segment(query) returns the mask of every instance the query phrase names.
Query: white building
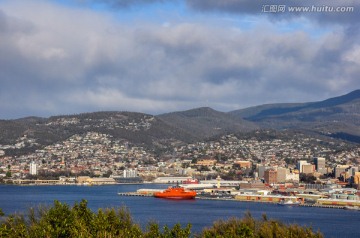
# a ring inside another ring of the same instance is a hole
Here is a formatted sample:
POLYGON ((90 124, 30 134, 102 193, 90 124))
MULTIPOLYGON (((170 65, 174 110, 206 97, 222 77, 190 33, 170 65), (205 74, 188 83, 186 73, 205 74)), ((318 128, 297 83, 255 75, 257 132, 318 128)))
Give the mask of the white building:
POLYGON ((297 163, 297 168, 301 174, 302 172, 303 174, 303 165, 309 165, 309 163, 307 161, 303 160, 299 160, 297 163))
POLYGON ((326 162, 325 158, 321 157, 315 157, 314 160, 315 167, 317 172, 321 173, 322 174, 328 173, 327 172, 326 166, 326 162))
POLYGON ((137 170, 133 170, 132 169, 128 170, 124 170, 123 173, 123 177, 126 178, 131 178, 138 177, 138 175, 137 170))
POLYGON ((35 162, 33 160, 30 164, 30 168, 29 171, 30 175, 37 175, 37 166, 35 162))
POLYGON ((286 181, 291 182, 299 182, 300 178, 299 179, 299 174, 297 173, 287 173, 286 176, 286 181))

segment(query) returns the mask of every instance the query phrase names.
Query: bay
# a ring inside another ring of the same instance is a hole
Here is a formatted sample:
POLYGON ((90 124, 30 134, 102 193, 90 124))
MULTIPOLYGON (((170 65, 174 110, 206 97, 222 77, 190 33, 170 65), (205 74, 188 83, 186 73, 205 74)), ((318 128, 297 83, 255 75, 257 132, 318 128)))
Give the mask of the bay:
POLYGON ((17 213, 26 213, 30 207, 36 207, 40 205, 51 205, 56 200, 72 205, 76 202, 86 199, 90 208, 94 211, 100 208, 120 207, 125 206, 130 210, 133 220, 144 228, 149 221, 156 221, 162 226, 166 225, 171 226, 177 223, 184 225, 191 223, 193 232, 200 232, 204 227, 208 227, 212 225, 214 221, 234 217, 242 218, 247 210, 256 218, 261 218, 262 214, 266 214, 268 218, 275 219, 288 223, 295 223, 310 226, 315 230, 319 230, 327 237, 360 237, 360 212, 356 211, 337 209, 332 209, 309 207, 289 207, 272 204, 232 201, 204 200, 199 199, 179 201, 162 199, 158 199, 151 197, 139 197, 119 196, 118 192, 131 192, 141 188, 166 188, 168 185, 164 185, 144 184, 146 185, 118 185, 96 186, 24 186, 0 185, 0 207, 7 215, 17 213))

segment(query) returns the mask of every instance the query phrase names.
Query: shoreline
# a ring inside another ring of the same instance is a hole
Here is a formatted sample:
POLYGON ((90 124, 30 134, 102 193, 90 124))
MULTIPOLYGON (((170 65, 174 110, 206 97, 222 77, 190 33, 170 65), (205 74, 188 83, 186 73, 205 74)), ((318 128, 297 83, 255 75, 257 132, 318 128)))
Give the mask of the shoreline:
MULTIPOLYGON (((1 183, 0 185, 7 186, 82 186, 80 187, 87 186, 100 186, 123 185, 133 185, 154 184, 159 185, 159 183, 154 183, 148 182, 146 183, 112 183, 94 184, 90 184, 68 183, 39 183, 21 184, 17 184, 1 183)), ((256 203, 261 203, 277 205, 277 202, 265 201, 244 200, 234 199, 236 198, 222 197, 196 196, 196 199, 208 200, 225 201, 243 202, 256 203)), ((295 206, 304 207, 314 207, 323 208, 340 209, 349 210, 360 211, 359 207, 357 206, 334 205, 324 205, 316 203, 315 204, 311 204, 299 204, 295 206)), ((120 196, 127 196, 148 197, 153 197, 153 194, 147 194, 136 192, 125 192, 123 193, 116 193, 120 196)), ((161 184, 164 185, 169 185, 167 184, 161 184)))
MULTIPOLYGON (((256 201, 252 201, 240 200, 233 198, 210 197, 201 196, 196 196, 195 199, 207 200, 226 201, 242 202, 255 203, 260 203, 278 205, 276 202, 256 201)), ((324 208, 337 209, 352 210, 352 209, 345 206, 328 205, 314 204, 299 204, 295 206, 306 207, 311 207, 324 208)), ((118 193, 119 196, 127 196, 146 197, 153 197, 153 195, 151 194, 146 194, 135 192, 126 192, 122 193, 118 193)), ((353 209, 354 210, 358 211, 357 209, 353 209)))

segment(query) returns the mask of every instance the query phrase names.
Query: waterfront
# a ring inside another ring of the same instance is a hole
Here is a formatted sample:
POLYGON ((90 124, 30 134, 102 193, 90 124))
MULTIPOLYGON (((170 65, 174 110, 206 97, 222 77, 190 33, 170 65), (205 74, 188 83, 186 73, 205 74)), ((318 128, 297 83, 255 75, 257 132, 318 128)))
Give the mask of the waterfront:
POLYGON ((31 206, 35 207, 39 204, 52 204, 55 199, 73 205, 74 202, 82 199, 86 199, 90 208, 94 210, 101 208, 126 206, 130 211, 134 220, 144 226, 150 221, 157 221, 161 226, 166 224, 171 226, 178 222, 184 225, 190 222, 193 226, 192 231, 197 232, 206 226, 211 226, 214 221, 221 219, 226 219, 232 217, 242 217, 246 211, 250 211, 254 217, 259 218, 265 213, 270 218, 278 219, 288 223, 297 223, 303 225, 311 225, 315 230, 320 229, 325 235, 325 237, 355 237, 360 235, 358 227, 360 220, 360 213, 357 211, 352 211, 337 209, 330 209, 310 207, 289 207, 270 204, 256 203, 233 201, 199 200, 177 201, 161 199, 157 199, 152 197, 135 197, 119 196, 117 192, 130 192, 142 188, 166 188, 166 185, 160 185, 149 184, 145 185, 119 185, 97 186, 20 186, 0 185, 0 206, 7 215, 16 212, 25 212, 31 206))

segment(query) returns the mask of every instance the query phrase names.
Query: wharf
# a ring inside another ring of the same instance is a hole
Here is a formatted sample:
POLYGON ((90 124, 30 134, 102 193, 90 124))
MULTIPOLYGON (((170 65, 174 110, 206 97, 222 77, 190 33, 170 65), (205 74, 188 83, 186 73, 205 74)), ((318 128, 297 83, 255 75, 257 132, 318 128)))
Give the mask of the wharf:
POLYGON ((146 194, 135 192, 125 192, 121 193, 118 193, 119 196, 130 196, 145 197, 153 197, 153 195, 151 194, 146 194))
POLYGON ((301 204, 298 206, 307 207, 314 207, 325 208, 340 209, 344 209, 347 207, 343 206, 329 205, 313 204, 301 204))
MULTIPOLYGON (((196 199, 207 200, 219 200, 228 201, 247 202, 258 202, 272 204, 278 204, 274 202, 264 201, 256 201, 238 200, 233 198, 223 197, 212 197, 200 196, 196 196, 196 199)), ((341 209, 349 209, 345 206, 330 205, 312 204, 300 204, 297 206, 306 207, 315 207, 322 208, 341 209)), ((118 195, 120 196, 124 196, 143 197, 154 197, 153 194, 154 193, 149 193, 129 192, 119 192, 118 195)))

